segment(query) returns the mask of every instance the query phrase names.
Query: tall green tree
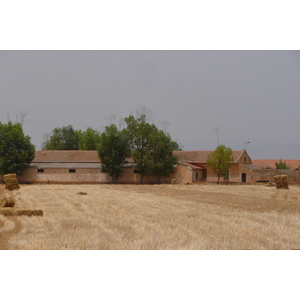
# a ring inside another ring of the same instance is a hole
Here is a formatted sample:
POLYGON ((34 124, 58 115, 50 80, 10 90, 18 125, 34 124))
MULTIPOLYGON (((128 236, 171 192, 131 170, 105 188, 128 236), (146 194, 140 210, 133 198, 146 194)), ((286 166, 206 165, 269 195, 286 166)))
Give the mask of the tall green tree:
POLYGON ((281 160, 278 162, 276 162, 276 169, 290 169, 290 168, 286 163, 281 160))
POLYGON ((6 174, 11 173, 15 173, 21 175, 24 170, 29 166, 35 155, 35 146, 31 142, 31 138, 24 134, 22 126, 20 123, 15 123, 9 122, 6 124, 2 124, 0 121, 0 172, 6 174))
POLYGON ((123 166, 127 163, 126 158, 130 157, 130 147, 127 134, 124 130, 120 132, 115 125, 114 124, 105 127, 105 131, 100 135, 100 140, 98 152, 99 157, 102 163, 102 171, 109 174, 112 178, 112 181, 115 182, 121 177, 123 166))
POLYGON ((71 126, 73 125, 71 125, 60 128, 56 128, 52 131, 52 135, 44 142, 43 146, 43 150, 78 150, 79 148, 79 135, 77 131, 71 126))
POLYGON ((219 145, 214 151, 209 154, 207 161, 207 163, 213 170, 217 175, 218 179, 218 184, 219 184, 221 176, 225 176, 227 171, 230 167, 230 163, 234 160, 231 148, 227 147, 223 145, 219 145))
POLYGON ((83 131, 79 130, 78 132, 79 138, 79 150, 96 150, 99 148, 100 138, 100 133, 97 131, 89 127, 85 130, 87 131, 83 131))
POLYGON ((135 117, 131 115, 124 119, 127 125, 126 130, 129 138, 131 150, 131 155, 136 165, 137 170, 140 172, 140 183, 143 183, 144 176, 146 175, 148 166, 149 159, 151 148, 149 141, 150 135, 156 128, 152 123, 152 125, 146 122, 146 115, 142 113, 139 117, 135 117))
POLYGON ((158 183, 160 182, 161 177, 170 175, 170 173, 174 171, 174 166, 178 160, 177 156, 173 155, 173 151, 178 149, 178 144, 172 140, 170 135, 161 130, 155 129, 149 134, 149 140, 150 150, 147 163, 148 167, 147 173, 151 175, 155 176, 158 183))

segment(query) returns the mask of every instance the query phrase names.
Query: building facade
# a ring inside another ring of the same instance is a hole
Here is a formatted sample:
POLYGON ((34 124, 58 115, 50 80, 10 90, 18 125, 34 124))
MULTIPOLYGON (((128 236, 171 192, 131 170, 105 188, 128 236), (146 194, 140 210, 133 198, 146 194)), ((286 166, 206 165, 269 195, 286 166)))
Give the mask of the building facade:
MULTIPOLYGON (((23 175, 18 176, 18 182, 23 183, 110 183, 111 179, 109 175, 102 172, 102 165, 98 155, 97 151, 88 151, 70 150, 68 151, 36 151, 35 157, 30 166, 24 171, 23 175)), ((233 151, 233 155, 234 159, 229 168, 226 176, 220 179, 220 183, 253 183, 274 181, 273 176, 280 174, 287 174, 289 183, 300 183, 300 170, 288 170, 264 169, 254 164, 247 152, 244 150, 239 151, 233 151)), ((172 179, 176 179, 180 184, 191 183, 217 182, 217 176, 207 164, 207 159, 211 151, 174 151, 174 155, 178 156, 178 162, 174 168, 174 172, 168 177, 161 178, 161 183, 171 183, 172 179)), ((119 183, 140 183, 140 175, 135 166, 133 161, 129 159, 129 163, 124 168, 119 183)), ((144 183, 156 183, 156 178, 152 176, 144 176, 144 183)), ((3 174, 0 180, 3 183, 3 174)))

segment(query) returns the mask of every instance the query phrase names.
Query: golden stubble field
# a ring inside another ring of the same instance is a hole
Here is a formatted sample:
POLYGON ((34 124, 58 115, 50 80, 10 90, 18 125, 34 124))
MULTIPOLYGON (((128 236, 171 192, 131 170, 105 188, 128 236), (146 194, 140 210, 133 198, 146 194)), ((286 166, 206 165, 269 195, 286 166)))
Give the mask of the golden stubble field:
MULTIPOLYGON (((16 199, 16 208, 33 209, 43 209, 44 217, 29 217, 25 216, 11 217, 0 215, 0 249, 130 249, 169 249, 272 249, 300 249, 300 186, 290 186, 290 190, 278 190, 274 187, 242 185, 119 185, 22 185, 20 190, 12 192, 16 199), (83 191, 88 195, 77 195, 83 191)), ((0 185, 0 193, 4 193, 4 185, 0 185)))

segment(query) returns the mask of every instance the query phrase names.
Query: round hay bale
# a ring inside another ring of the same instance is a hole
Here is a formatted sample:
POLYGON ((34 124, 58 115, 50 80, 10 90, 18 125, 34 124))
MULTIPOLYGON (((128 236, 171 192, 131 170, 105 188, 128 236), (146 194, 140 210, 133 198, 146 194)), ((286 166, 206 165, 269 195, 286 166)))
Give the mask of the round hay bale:
POLYGON ((173 185, 177 185, 178 183, 177 179, 172 179, 171 184, 173 185))

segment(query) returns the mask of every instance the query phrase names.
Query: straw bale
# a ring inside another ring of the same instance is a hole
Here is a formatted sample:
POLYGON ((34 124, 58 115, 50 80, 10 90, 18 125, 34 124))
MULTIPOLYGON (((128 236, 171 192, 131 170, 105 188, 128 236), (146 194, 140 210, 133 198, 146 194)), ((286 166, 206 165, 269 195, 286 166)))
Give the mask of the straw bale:
POLYGON ((5 174, 4 177, 5 183, 7 179, 16 179, 17 177, 16 173, 11 173, 13 174, 5 174))
POLYGON ((78 192, 77 195, 87 195, 87 193, 85 192, 78 192))
POLYGON ((19 187, 18 183, 13 183, 9 184, 6 184, 6 187, 4 187, 10 191, 18 189, 20 189, 20 185, 19 187))
POLYGON ((178 179, 172 179, 171 183, 172 185, 176 185, 179 184, 177 180, 178 179))
POLYGON ((15 199, 12 197, 5 197, 1 199, 0 200, 0 207, 14 207, 15 203, 15 199))
POLYGON ((16 174, 8 174, 4 175, 4 180, 6 185, 5 189, 7 189, 11 191, 13 190, 20 189, 20 186, 19 186, 16 174))
POLYGON ((287 175, 277 175, 275 176, 274 177, 274 178, 277 189, 289 189, 287 179, 287 175))
POLYGON ((5 208, 0 208, 0 214, 1 214, 5 216, 39 216, 43 216, 43 210, 35 210, 23 209, 5 208))

